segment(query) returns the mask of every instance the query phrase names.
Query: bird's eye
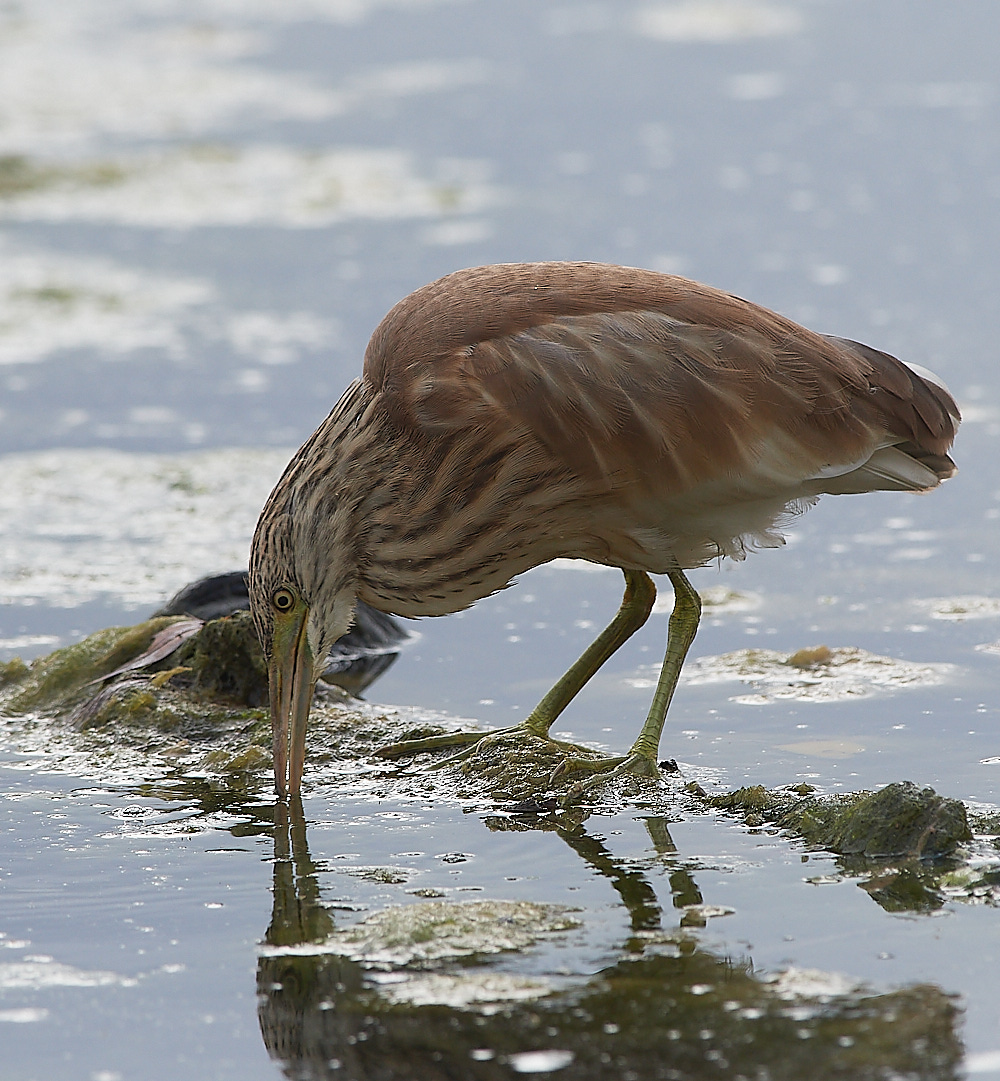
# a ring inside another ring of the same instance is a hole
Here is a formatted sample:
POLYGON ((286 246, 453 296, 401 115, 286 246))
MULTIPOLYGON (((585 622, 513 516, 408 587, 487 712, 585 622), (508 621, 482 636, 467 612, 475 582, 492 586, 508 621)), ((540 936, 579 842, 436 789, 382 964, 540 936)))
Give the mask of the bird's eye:
POLYGON ((286 587, 279 587, 272 595, 271 599, 272 605, 277 612, 282 613, 287 613, 294 607, 295 601, 294 593, 286 587))

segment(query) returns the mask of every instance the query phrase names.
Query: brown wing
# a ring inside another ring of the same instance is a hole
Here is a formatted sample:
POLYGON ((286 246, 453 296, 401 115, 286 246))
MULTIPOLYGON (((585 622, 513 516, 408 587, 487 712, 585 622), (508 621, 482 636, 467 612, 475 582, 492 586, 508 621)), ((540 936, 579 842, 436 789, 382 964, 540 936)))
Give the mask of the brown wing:
POLYGON ((953 468, 945 455, 954 433, 957 411, 949 395, 887 355, 857 344, 823 337, 744 300, 685 279, 637 269, 586 263, 505 264, 457 272, 413 293, 392 310, 374 334, 365 359, 365 375, 396 424, 423 434, 526 429, 559 461, 592 482, 618 489, 654 477, 658 492, 685 493, 722 479, 752 494, 765 491, 804 494, 803 482, 816 481, 811 491, 930 486, 953 468), (877 449, 897 443, 913 448, 924 466, 912 477, 881 484, 877 475, 847 482, 835 479, 862 467, 877 449))
POLYGON ((847 339, 829 337, 829 341, 869 362, 874 370, 868 381, 880 418, 892 434, 902 437, 895 447, 898 452, 906 454, 934 473, 939 481, 955 474, 956 466, 946 453, 954 439, 961 417, 958 407, 950 393, 932 373, 912 368, 886 353, 847 339))

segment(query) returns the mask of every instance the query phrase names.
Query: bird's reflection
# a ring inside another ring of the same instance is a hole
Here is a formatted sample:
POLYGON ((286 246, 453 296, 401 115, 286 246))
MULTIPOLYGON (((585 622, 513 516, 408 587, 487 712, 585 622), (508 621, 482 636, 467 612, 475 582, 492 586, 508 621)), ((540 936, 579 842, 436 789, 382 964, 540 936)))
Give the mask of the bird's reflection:
POLYGON ((294 796, 289 802, 281 801, 275 805, 273 899, 272 918, 264 940, 270 946, 292 946, 309 943, 321 943, 331 934, 334 925, 332 917, 321 904, 317 868, 310 858, 306 837, 306 824, 300 798, 294 796))
MULTIPOLYGON (((954 859, 925 860, 914 858, 890 860, 856 855, 835 856, 836 871, 857 883, 885 912, 929 913, 942 909, 949 899, 943 883, 962 863, 954 859)), ((271 831, 272 807, 259 802, 257 779, 248 774, 209 778, 178 773, 177 777, 168 777, 134 786, 134 790, 144 796, 173 802, 196 803, 204 814, 231 813, 248 819, 230 830, 237 836, 259 835, 271 831)), ((657 924, 649 922, 654 909, 659 913, 659 901, 647 880, 632 867, 611 858, 570 812, 559 818, 543 814, 485 819, 490 829, 517 829, 555 832, 602 875, 608 878, 620 893, 637 931, 657 924), (639 901, 645 896, 647 908, 639 901)), ((674 908, 688 910, 687 926, 698 922, 689 911, 704 901, 691 872, 678 857, 666 866, 674 908)), ((676 851, 663 818, 645 818, 654 850, 661 856, 675 856, 676 851)), ((969 897, 977 888, 996 890, 1000 874, 988 867, 969 886, 969 897)), ((278 826, 279 837, 284 832, 286 849, 291 853, 291 822, 289 806, 279 802, 273 813, 287 821, 278 826)))
MULTIPOLYGON (((276 805, 275 821, 274 907, 258 966, 259 1020, 267 1050, 288 1078, 369 1081, 505 1079, 525 1070, 556 1069, 563 1079, 630 1077, 649 1079, 768 1077, 776 1080, 900 1077, 940 1081, 959 1077, 962 1049, 955 1030, 959 1012, 953 1001, 934 985, 911 986, 889 994, 789 1001, 774 983, 755 975, 749 959, 733 959, 710 952, 687 930, 663 927, 665 913, 645 867, 659 863, 670 883, 673 908, 699 904, 702 896, 689 869, 683 867, 663 819, 646 819, 654 853, 645 864, 619 859, 577 819, 495 819, 490 827, 553 832, 613 886, 629 913, 633 934, 620 960, 571 987, 528 1001, 501 1002, 484 1009, 387 997, 364 965, 320 950, 333 928, 333 918, 321 902, 318 869, 309 854, 302 805, 297 800, 276 805)), ((498 966, 462 965, 465 976, 498 966)))

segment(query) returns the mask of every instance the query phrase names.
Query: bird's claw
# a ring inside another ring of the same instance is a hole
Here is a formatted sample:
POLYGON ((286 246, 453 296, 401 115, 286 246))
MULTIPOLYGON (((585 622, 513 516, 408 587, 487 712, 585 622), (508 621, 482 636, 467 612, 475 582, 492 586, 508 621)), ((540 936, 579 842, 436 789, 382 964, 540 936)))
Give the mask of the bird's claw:
POLYGON ((562 776, 570 771, 570 760, 568 757, 561 760, 552 771, 548 779, 548 786, 553 787, 562 776))

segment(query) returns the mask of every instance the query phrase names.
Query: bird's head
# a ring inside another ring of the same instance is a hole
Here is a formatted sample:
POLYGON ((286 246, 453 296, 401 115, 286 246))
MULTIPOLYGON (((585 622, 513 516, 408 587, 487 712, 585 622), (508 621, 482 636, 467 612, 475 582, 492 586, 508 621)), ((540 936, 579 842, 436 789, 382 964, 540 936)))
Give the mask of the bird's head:
POLYGON ((297 499, 299 484, 295 471, 290 468, 271 496, 262 513, 252 542, 249 581, 251 610, 268 669, 275 783, 279 795, 299 793, 304 762, 307 720, 315 686, 331 646, 351 627, 356 603, 356 588, 344 545, 337 542, 337 513, 330 514, 306 495, 297 499))

